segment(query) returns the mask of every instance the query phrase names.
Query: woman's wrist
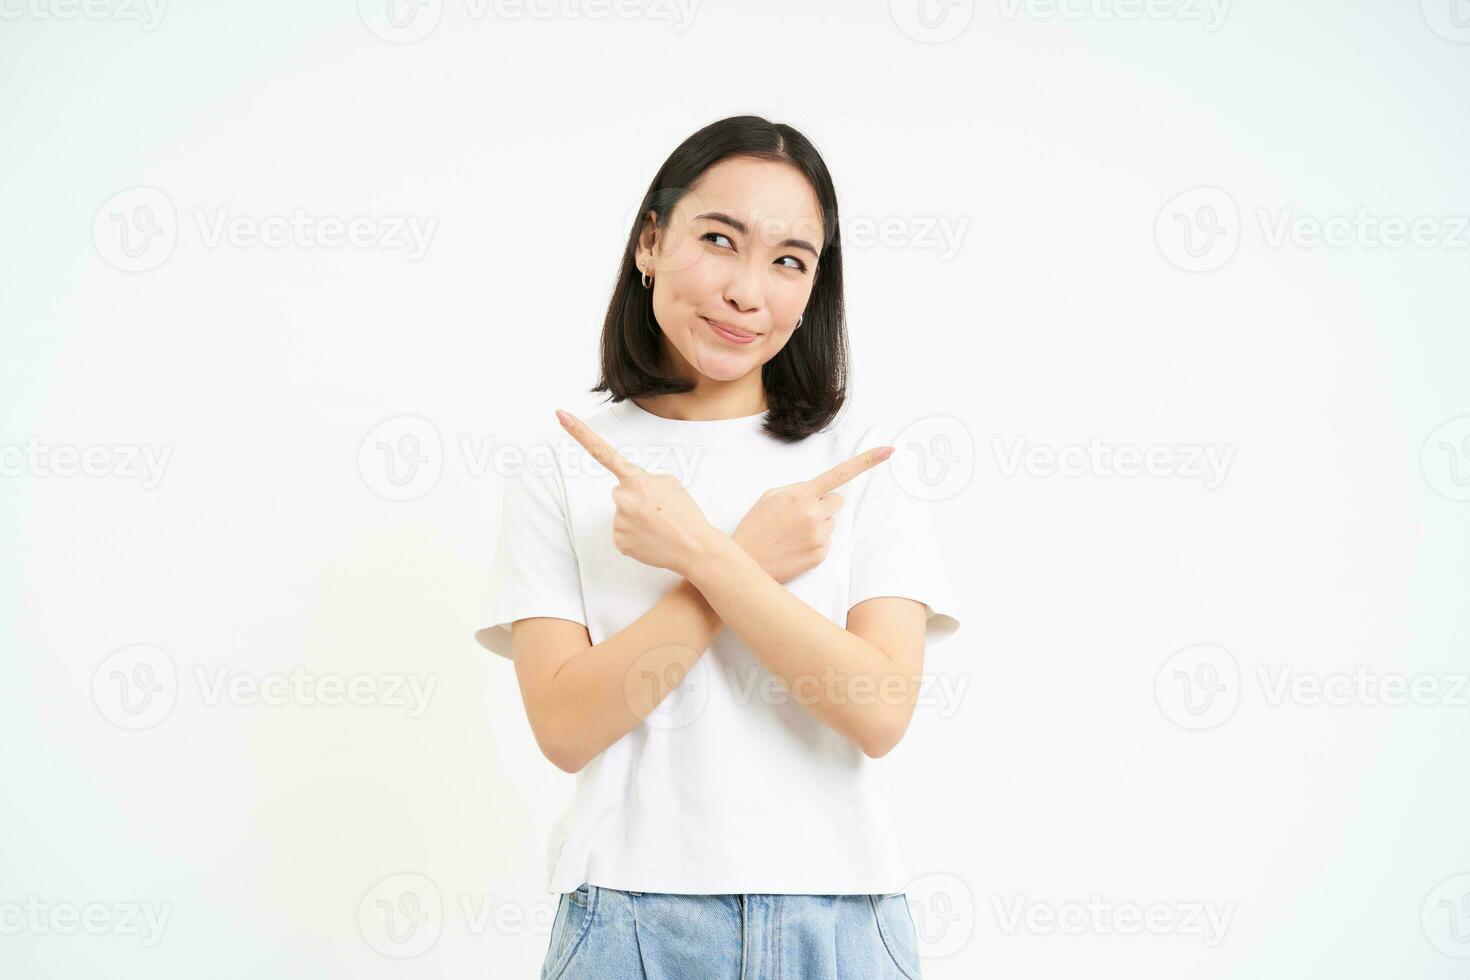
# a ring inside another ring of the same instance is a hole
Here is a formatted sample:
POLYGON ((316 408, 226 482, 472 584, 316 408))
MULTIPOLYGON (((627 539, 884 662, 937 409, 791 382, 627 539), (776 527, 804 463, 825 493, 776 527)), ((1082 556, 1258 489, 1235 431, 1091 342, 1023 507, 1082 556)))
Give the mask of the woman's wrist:
POLYGON ((742 550, 732 536, 710 525, 697 536, 681 574, 697 587, 710 569, 716 565, 729 562, 734 552, 742 550))

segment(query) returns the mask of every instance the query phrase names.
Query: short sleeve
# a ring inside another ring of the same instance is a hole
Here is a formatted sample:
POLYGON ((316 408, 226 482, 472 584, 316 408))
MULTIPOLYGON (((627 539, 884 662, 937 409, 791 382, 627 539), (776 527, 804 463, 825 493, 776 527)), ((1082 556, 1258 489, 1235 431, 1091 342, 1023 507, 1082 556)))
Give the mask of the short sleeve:
POLYGON ((566 514, 564 492, 548 446, 538 445, 528 452, 521 466, 504 478, 500 527, 490 573, 490 591, 474 638, 488 650, 511 659, 511 624, 518 619, 533 617, 555 617, 587 625, 578 563, 566 514))
MULTIPOLYGON (((927 606, 925 641, 926 649, 956 633, 959 627, 955 592, 939 539, 933 512, 937 505, 905 490, 894 478, 891 458, 859 477, 860 487, 853 483, 855 493, 853 525, 854 540, 850 571, 848 609, 867 599, 883 596, 903 597, 922 602, 927 606)), ((889 444, 873 436, 883 434, 871 429, 863 448, 889 444)))

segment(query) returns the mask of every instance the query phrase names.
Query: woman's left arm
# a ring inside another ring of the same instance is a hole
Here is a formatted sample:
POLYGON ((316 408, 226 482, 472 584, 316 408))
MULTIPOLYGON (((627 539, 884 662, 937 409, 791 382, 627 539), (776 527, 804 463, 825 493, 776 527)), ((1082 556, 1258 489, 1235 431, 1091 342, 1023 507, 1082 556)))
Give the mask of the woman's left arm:
POLYGON ((924 603, 900 597, 876 597, 857 604, 849 613, 847 629, 837 625, 777 582, 728 535, 710 527, 684 573, 722 620, 748 646, 767 671, 782 680, 790 695, 822 722, 855 742, 870 758, 885 755, 901 738, 912 717, 921 680, 926 616, 924 603))
MULTIPOLYGON (((916 600, 884 596, 867 599, 850 609, 847 629, 837 625, 786 589, 731 536, 710 525, 681 482, 665 474, 652 474, 629 461, 573 414, 558 411, 561 424, 595 459, 615 475, 613 537, 618 551, 645 563, 675 571, 696 587, 723 623, 742 639, 769 673, 783 682, 791 696, 825 724, 852 740, 870 757, 879 758, 898 743, 912 716, 921 679, 926 617, 924 605, 916 600)), ((860 454, 801 485, 820 498, 889 456, 880 448, 860 454)))

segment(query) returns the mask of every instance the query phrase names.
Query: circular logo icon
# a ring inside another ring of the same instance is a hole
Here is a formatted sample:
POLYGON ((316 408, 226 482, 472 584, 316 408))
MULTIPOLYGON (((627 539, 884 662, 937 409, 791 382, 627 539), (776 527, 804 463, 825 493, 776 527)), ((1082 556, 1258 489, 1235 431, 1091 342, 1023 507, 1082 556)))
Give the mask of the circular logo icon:
POLYGON ((442 932, 443 918, 442 900, 437 886, 426 876, 414 873, 401 873, 386 877, 370 888, 361 901, 358 912, 358 921, 361 934, 369 946, 382 955, 394 958, 410 958, 421 954, 433 946, 442 932))
POLYGON ((956 496, 967 487, 974 473, 976 457, 975 445, 969 429, 961 420, 952 416, 928 416, 908 424, 893 439, 894 452, 885 463, 891 476, 905 492, 918 499, 934 502, 956 496))
POLYGON ((412 43, 427 37, 437 26, 443 13, 443 0, 357 0, 360 18, 369 31, 382 40, 392 43, 412 43))
POLYGON ((1435 949, 1446 956, 1463 959, 1470 958, 1470 874, 1458 874, 1441 882, 1426 896, 1421 909, 1421 922, 1426 938, 1435 949))
POLYGON ((625 675, 625 697, 631 708, 635 700, 644 701, 661 686, 659 681, 673 685, 654 710, 645 717, 644 723, 653 729, 674 730, 685 727, 698 719, 708 703, 710 681, 709 677, 708 656, 700 656, 687 671, 681 673, 679 665, 667 663, 670 652, 688 648, 666 646, 655 648, 637 659, 625 675))
POLYGON ((149 644, 137 644, 117 650, 102 661, 92 676, 92 700, 102 716, 115 725, 128 730, 142 730, 156 726, 169 716, 177 700, 177 674, 173 663, 166 651, 149 644))
POLYGON ((1470 43, 1470 3, 1465 0, 1421 0, 1421 8, 1424 18, 1431 29, 1442 38, 1457 43, 1470 43))
POLYGON ((1238 209, 1232 197, 1222 189, 1215 187, 1197 187, 1180 193, 1167 202, 1156 218, 1155 230, 1156 242, 1161 253, 1174 267, 1191 272, 1213 271, 1225 265, 1236 254, 1241 238, 1241 223, 1238 209))
POLYGON ((1431 488, 1448 499, 1456 501, 1470 501, 1470 414, 1449 420, 1435 429, 1426 440, 1421 451, 1421 468, 1431 488))
MULTIPOLYGON (((640 208, 641 200, 632 204, 623 215, 618 231, 620 244, 637 222, 640 232, 650 212, 666 211, 661 232, 662 239, 652 256, 653 264, 641 272, 635 264, 632 270, 634 275, 648 274, 650 280, 649 290, 653 289, 659 275, 687 269, 706 255, 706 247, 699 241, 701 234, 717 232, 733 239, 735 232, 716 222, 707 230, 702 223, 698 230, 691 226, 694 216, 719 209, 695 191, 684 187, 665 187, 656 191, 647 209, 640 208), (676 247, 670 247, 669 242, 676 243, 676 247)), ((729 243, 717 247, 730 248, 729 243)))
POLYGON ((382 422, 367 434, 360 445, 358 455, 359 471, 364 482, 372 492, 386 500, 401 502, 416 499, 428 493, 437 485, 443 470, 443 454, 442 443, 436 427, 426 419, 416 416, 400 416, 382 422))
POLYGON ((176 213, 172 202, 164 192, 153 187, 139 186, 119 192, 101 205, 94 216, 93 241, 100 256, 113 267, 126 272, 149 271, 163 264, 171 255, 176 244, 178 230, 176 213))
POLYGON ((1233 715, 1240 698, 1240 676, 1237 662, 1227 649, 1213 644, 1201 644, 1178 651, 1165 661, 1155 677, 1155 696, 1157 704, 1168 719, 1181 727, 1192 730, 1204 730, 1220 726, 1233 715))
POLYGON ((926 959, 947 957, 956 953, 968 943, 976 928, 976 912, 973 894, 964 880, 953 874, 945 872, 933 872, 918 876, 904 890, 917 935, 921 958, 926 959))
POLYGON ((941 43, 957 37, 967 29, 973 19, 975 11, 975 0, 889 0, 890 16, 897 27, 907 36, 922 43, 941 43))

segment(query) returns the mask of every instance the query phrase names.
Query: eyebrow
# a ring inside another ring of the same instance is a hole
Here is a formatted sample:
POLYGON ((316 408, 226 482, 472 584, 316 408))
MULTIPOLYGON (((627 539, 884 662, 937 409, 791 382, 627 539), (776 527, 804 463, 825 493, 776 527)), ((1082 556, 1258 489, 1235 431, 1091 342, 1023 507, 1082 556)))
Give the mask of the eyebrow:
MULTIPOLYGON (((730 226, 743 235, 749 234, 745 224, 731 216, 720 212, 708 212, 696 216, 696 220, 705 219, 721 222, 730 226)), ((799 239, 787 239, 777 244, 778 248, 789 247, 803 249, 810 252, 815 259, 819 257, 817 250, 807 241, 799 239)))

